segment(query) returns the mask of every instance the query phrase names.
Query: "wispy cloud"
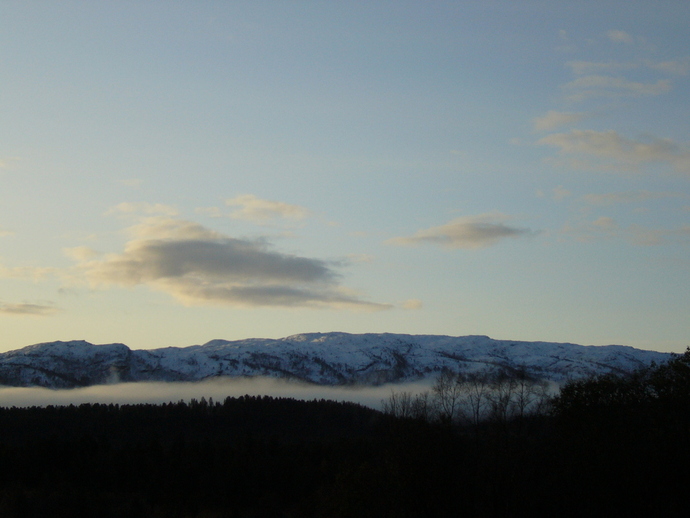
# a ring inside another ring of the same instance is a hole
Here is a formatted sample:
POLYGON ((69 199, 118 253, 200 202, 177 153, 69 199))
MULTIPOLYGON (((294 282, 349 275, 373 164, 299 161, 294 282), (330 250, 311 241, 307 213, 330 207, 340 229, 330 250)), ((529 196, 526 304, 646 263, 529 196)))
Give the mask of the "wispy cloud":
POLYGON ((232 219, 250 221, 260 225, 264 225, 286 220, 299 221, 305 219, 311 215, 310 211, 303 207, 282 202, 262 199, 250 194, 246 194, 229 199, 225 201, 225 205, 232 208, 229 213, 218 207, 198 207, 195 212, 213 218, 228 217, 232 219))
POLYGON ((368 310, 387 309, 389 305, 366 302, 339 284, 339 276, 327 262, 317 259, 295 256, 274 251, 264 242, 233 238, 211 230, 193 222, 161 216, 145 218, 128 229, 131 239, 127 243, 123 253, 107 255, 101 258, 91 260, 83 254, 79 265, 92 285, 114 285, 127 286, 146 285, 169 294, 186 305, 217 304, 241 307, 276 306, 281 307, 323 307, 368 310))
POLYGON ((143 214, 156 214, 170 216, 174 216, 178 215, 178 210, 173 206, 162 204, 152 204, 145 202, 123 202, 109 209, 105 215, 122 214, 132 215, 143 214))
POLYGON ((198 207, 194 210, 197 214, 201 214, 210 217, 215 218, 219 218, 224 216, 224 215, 220 208, 213 206, 211 207, 198 207))
POLYGON ((624 31, 620 30, 610 30, 606 33, 609 40, 615 43, 631 44, 634 43, 634 38, 628 33, 624 31))
POLYGON ((583 119, 587 115, 583 113, 567 112, 562 112, 550 110, 544 116, 533 119, 534 130, 538 132, 545 131, 551 131, 559 127, 576 123, 583 119))
POLYGON ((661 245, 673 243, 676 244, 690 244, 690 225, 688 225, 673 229, 656 229, 633 225, 628 230, 632 243, 639 246, 648 246, 661 245))
POLYGON ((690 72, 690 57, 686 57, 681 59, 658 62, 654 62, 648 59, 644 62, 647 67, 667 74, 676 75, 688 75, 690 72))
POLYGON ((226 200, 226 206, 238 207, 230 213, 230 218, 252 221, 258 223, 265 223, 272 220, 281 219, 302 220, 309 216, 309 212, 306 208, 281 202, 262 199, 250 194, 246 194, 230 199, 226 200))
POLYGON ((87 246, 77 246, 79 247, 63 248, 63 253, 68 257, 77 261, 81 262, 91 260, 99 256, 100 253, 87 246))
POLYGON ((570 191, 559 185, 552 190, 552 199, 555 201, 560 201, 568 197, 572 194, 571 191, 570 191))
POLYGON ((10 168, 12 164, 21 160, 21 159, 22 158, 14 156, 16 157, 5 157, 1 159, 0 160, 0 169, 3 169, 10 168))
POLYGON ((566 92, 573 92, 568 94, 567 99, 571 101, 582 101, 586 99, 597 97, 607 97, 611 98, 620 97, 628 97, 653 96, 668 92, 671 88, 671 81, 667 79, 660 79, 653 83, 646 83, 631 81, 623 77, 616 77, 604 75, 588 75, 576 79, 562 86, 566 92))
POLYGON ((561 233, 572 237, 581 242, 590 242, 598 240, 615 238, 619 235, 620 231, 618 224, 613 218, 607 217, 600 217, 595 220, 576 224, 575 225, 568 223, 561 229, 561 233))
POLYGON ((621 226, 612 217, 600 217, 595 220, 576 224, 567 224, 561 229, 561 233, 582 242, 590 242, 603 240, 622 239, 635 246, 651 246, 673 244, 690 244, 690 225, 682 226, 674 229, 650 228, 637 225, 621 226))
POLYGON ((0 229, 0 237, 6 237, 14 235, 14 232, 0 229))
POLYGON ((59 269, 52 267, 36 267, 30 266, 10 267, 6 267, 0 264, 0 278, 24 279, 28 280, 39 281, 53 275, 57 275, 60 273, 59 269))
POLYGON ((573 130, 569 133, 560 133, 549 135, 539 140, 537 144, 556 147, 561 154, 591 157, 612 161, 614 166, 623 170, 637 170, 641 165, 656 162, 665 162, 671 165, 677 172, 690 173, 690 152, 672 140, 652 137, 646 141, 633 140, 622 136, 617 132, 613 130, 602 132, 591 130, 573 130))
POLYGON ((143 180, 136 178, 129 178, 131 179, 126 179, 118 180, 118 183, 122 185, 130 188, 137 189, 142 185, 143 181, 143 180))
POLYGON ((585 195, 583 199, 587 204, 601 206, 607 206, 624 203, 637 203, 652 200, 668 198, 687 197, 686 194, 674 192, 656 192, 644 191, 636 191, 618 192, 598 194, 593 193, 585 195))
POLYGON ((406 310, 419 310, 423 308, 423 303, 421 300, 417 299, 408 299, 402 303, 402 308, 406 310))
POLYGON ((53 306, 37 304, 21 303, 4 303, 0 302, 0 314, 20 315, 31 316, 49 316, 59 312, 59 309, 53 306))
POLYGON ((491 213, 481 215, 457 218, 443 225, 417 231, 414 235, 410 236, 393 238, 386 241, 387 244, 406 246, 414 246, 422 244, 433 244, 447 248, 477 249, 491 246, 506 238, 524 236, 532 234, 531 230, 510 226, 505 223, 513 218, 499 213, 491 213))
POLYGON ((560 29, 558 33, 559 43, 554 50, 561 52, 566 52, 571 53, 577 51, 577 46, 571 40, 566 30, 560 29))
POLYGON ((374 261, 374 256, 367 254, 348 254, 347 260, 352 263, 370 263, 374 261))
POLYGON ((566 63, 567 66, 571 68, 572 72, 577 75, 592 74, 596 74, 608 72, 615 72, 634 69, 639 67, 639 64, 630 62, 612 62, 614 61, 604 62, 578 61, 571 61, 566 63))
POLYGON ((644 67, 668 75, 682 76, 690 74, 690 57, 678 58, 680 59, 661 61, 654 61, 649 59, 641 60, 637 62, 617 62, 613 61, 603 62, 579 61, 572 61, 565 63, 575 75, 594 75, 610 73, 615 73, 628 70, 638 69, 644 67))

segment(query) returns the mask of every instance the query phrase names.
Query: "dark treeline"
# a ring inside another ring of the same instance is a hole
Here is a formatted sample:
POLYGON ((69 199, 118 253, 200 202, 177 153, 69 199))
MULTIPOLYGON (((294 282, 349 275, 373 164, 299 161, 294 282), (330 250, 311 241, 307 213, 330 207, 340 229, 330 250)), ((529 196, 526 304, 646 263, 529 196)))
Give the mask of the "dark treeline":
POLYGON ((158 405, 86 405, 63 407, 0 409, 0 517, 209 517, 420 517, 687 516, 686 490, 690 481, 690 352, 665 364, 627 375, 601 377, 569 383, 545 406, 540 395, 523 401, 522 394, 541 394, 532 382, 500 380, 500 392, 488 394, 482 420, 477 418, 476 394, 490 386, 488 382, 445 374, 431 395, 417 399, 393 394, 385 414, 356 404, 263 397, 228 398, 221 403, 206 400, 158 405))

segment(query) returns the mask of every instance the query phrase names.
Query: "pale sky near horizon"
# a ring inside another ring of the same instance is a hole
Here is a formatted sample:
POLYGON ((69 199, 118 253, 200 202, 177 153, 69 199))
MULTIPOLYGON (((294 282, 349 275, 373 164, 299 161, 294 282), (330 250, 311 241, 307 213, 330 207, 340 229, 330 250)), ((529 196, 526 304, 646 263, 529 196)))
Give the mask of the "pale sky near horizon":
POLYGON ((690 341, 690 2, 414 1, 321 2, 255 1, 1 1, 0 8, 0 352, 46 341, 82 339, 95 343, 121 342, 138 349, 199 344, 212 339, 277 338, 298 333, 331 331, 461 335, 480 334, 502 339, 626 345, 682 353, 690 341))

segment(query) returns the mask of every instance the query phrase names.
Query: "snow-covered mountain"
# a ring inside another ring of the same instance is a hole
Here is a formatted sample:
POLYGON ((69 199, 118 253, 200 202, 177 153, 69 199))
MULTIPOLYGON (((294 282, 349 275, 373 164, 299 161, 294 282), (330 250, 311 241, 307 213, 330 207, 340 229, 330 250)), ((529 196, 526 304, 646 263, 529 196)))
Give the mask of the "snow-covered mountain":
POLYGON ((669 360, 670 354, 643 350, 625 346, 582 346, 577 344, 494 340, 485 336, 454 337, 431 335, 321 333, 308 333, 278 339, 214 340, 205 344, 181 348, 174 347, 150 350, 132 350, 123 344, 96 345, 83 341, 42 343, 0 354, 0 385, 64 388, 133 381, 196 381, 221 376, 265 376, 289 378, 325 385, 356 384, 375 384, 410 381, 436 376, 445 368, 463 372, 512 372, 524 368, 531 376, 557 381, 602 373, 630 371, 653 362, 660 363, 669 360))

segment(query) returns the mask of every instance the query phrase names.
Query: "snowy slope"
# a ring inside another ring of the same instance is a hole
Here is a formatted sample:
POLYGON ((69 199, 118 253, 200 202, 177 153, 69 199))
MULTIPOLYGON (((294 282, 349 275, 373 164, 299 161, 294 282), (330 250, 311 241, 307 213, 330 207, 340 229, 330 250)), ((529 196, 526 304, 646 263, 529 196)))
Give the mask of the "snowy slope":
POLYGON ((514 372, 522 367, 533 376, 557 381, 600 373, 629 371, 654 362, 660 363, 669 360, 670 354, 636 349, 624 346, 587 346, 559 343, 502 341, 483 336, 454 337, 430 335, 320 333, 308 333, 277 339, 252 339, 236 341, 214 340, 205 344, 181 348, 166 348, 151 350, 131 350, 123 344, 94 345, 84 341, 43 343, 0 354, 0 385, 64 388, 125 381, 196 381, 219 376, 267 376, 291 378, 319 384, 376 384, 417 380, 435 376, 444 368, 465 372, 514 372))

